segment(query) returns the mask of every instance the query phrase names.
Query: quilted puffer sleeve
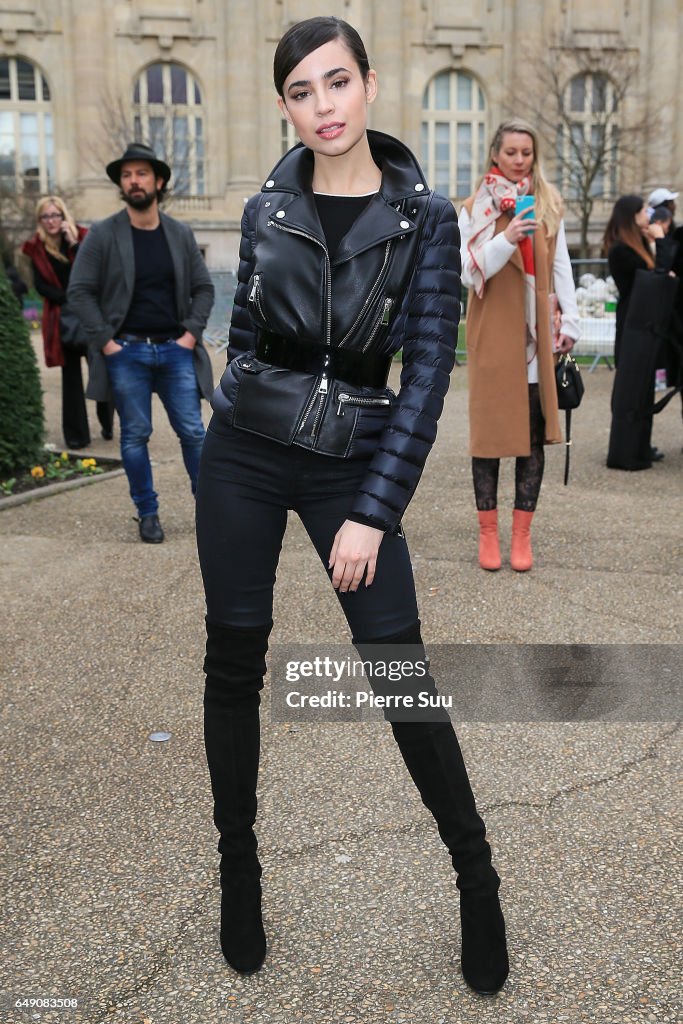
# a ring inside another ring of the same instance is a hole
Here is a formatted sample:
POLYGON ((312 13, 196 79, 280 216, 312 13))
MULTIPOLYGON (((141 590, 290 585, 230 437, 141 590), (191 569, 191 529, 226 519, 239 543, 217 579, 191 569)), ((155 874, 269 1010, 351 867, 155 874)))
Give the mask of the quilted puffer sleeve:
POLYGON ((242 352, 253 350, 256 344, 256 330, 247 306, 248 292, 248 284, 254 271, 254 253, 256 242, 256 219, 260 193, 250 199, 244 209, 241 224, 241 236, 239 252, 238 281, 235 293, 229 333, 228 362, 242 352))
POLYGON ((349 519, 389 531, 396 527, 412 497, 436 436, 437 425, 449 384, 449 376, 454 364, 460 309, 460 240, 455 211, 451 203, 443 197, 434 195, 425 225, 413 278, 394 326, 404 334, 401 340, 403 359, 400 391, 365 478, 352 506, 349 519))

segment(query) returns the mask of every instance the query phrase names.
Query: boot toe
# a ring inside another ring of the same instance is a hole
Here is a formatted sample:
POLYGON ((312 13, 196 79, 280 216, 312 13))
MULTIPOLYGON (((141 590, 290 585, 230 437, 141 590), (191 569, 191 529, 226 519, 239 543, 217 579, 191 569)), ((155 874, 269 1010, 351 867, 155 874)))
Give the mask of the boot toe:
POLYGON ((464 979, 475 992, 482 995, 493 995, 502 988, 509 974, 509 964, 505 933, 505 925, 497 893, 484 894, 472 893, 460 893, 462 940, 461 967, 464 979))
POLYGON ((229 965, 236 971, 243 974, 255 973, 263 966, 266 954, 266 938, 261 915, 261 884, 252 880, 222 884, 220 944, 224 957, 229 965))

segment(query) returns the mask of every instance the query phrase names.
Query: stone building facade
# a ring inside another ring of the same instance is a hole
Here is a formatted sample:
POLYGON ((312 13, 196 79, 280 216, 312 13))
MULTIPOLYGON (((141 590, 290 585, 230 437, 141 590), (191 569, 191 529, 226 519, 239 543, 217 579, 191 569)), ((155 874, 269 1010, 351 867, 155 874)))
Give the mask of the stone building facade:
MULTIPOLYGON (((623 132, 621 152, 596 182, 597 197, 591 227, 596 238, 616 193, 682 185, 683 103, 678 67, 683 44, 683 0, 427 0, 331 0, 324 5, 302 0, 9 0, 0 8, 0 187, 29 189, 39 195, 54 189, 63 190, 80 220, 87 223, 115 211, 121 203, 104 173, 104 163, 121 152, 123 142, 133 131, 165 151, 176 172, 171 214, 191 222, 211 268, 235 267, 240 216, 245 198, 257 189, 284 148, 293 143, 275 103, 271 72, 275 42, 290 23, 321 12, 341 16, 359 28, 379 77, 380 94, 371 111, 371 125, 405 139, 422 160, 430 180, 458 204, 470 191, 480 173, 491 131, 518 104, 518 95, 541 97, 542 75, 534 76, 536 64, 563 66, 564 84, 583 139, 596 138, 600 110, 612 101, 602 84, 615 59, 628 58, 631 77, 615 119, 644 126, 642 134, 623 132), (643 132, 656 124, 656 138, 643 132)), ((551 176, 560 183, 569 158, 558 142, 549 162, 551 176)), ((568 209, 569 243, 577 241, 577 216, 568 209)))

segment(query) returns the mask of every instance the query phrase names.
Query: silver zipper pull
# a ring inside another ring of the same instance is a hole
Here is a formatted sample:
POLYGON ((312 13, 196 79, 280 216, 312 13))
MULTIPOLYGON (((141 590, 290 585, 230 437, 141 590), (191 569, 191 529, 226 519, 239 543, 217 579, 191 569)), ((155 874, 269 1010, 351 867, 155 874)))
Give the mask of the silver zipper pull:
POLYGON ((342 411, 342 407, 343 403, 347 401, 349 397, 346 393, 339 394, 338 403, 337 416, 343 416, 344 412, 342 411))
POLYGON ((252 286, 249 296, 249 301, 254 302, 257 293, 259 281, 259 275, 255 275, 252 286))
POLYGON ((328 381, 327 376, 323 373, 320 383, 318 391, 322 394, 326 394, 328 391, 328 381))
POLYGON ((381 324, 384 326, 388 325, 389 319, 389 315, 393 304, 393 300, 391 298, 387 297, 384 302, 383 314, 382 315, 381 324))

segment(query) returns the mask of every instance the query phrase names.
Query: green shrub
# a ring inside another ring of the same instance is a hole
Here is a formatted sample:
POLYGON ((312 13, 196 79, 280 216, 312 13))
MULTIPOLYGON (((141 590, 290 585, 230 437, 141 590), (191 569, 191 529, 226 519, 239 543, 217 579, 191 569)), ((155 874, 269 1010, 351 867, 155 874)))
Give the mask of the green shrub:
POLYGON ((17 469, 28 467, 37 462, 42 452, 44 432, 44 413, 39 371, 30 338, 29 328, 9 284, 4 270, 0 269, 0 477, 5 477, 17 469))

